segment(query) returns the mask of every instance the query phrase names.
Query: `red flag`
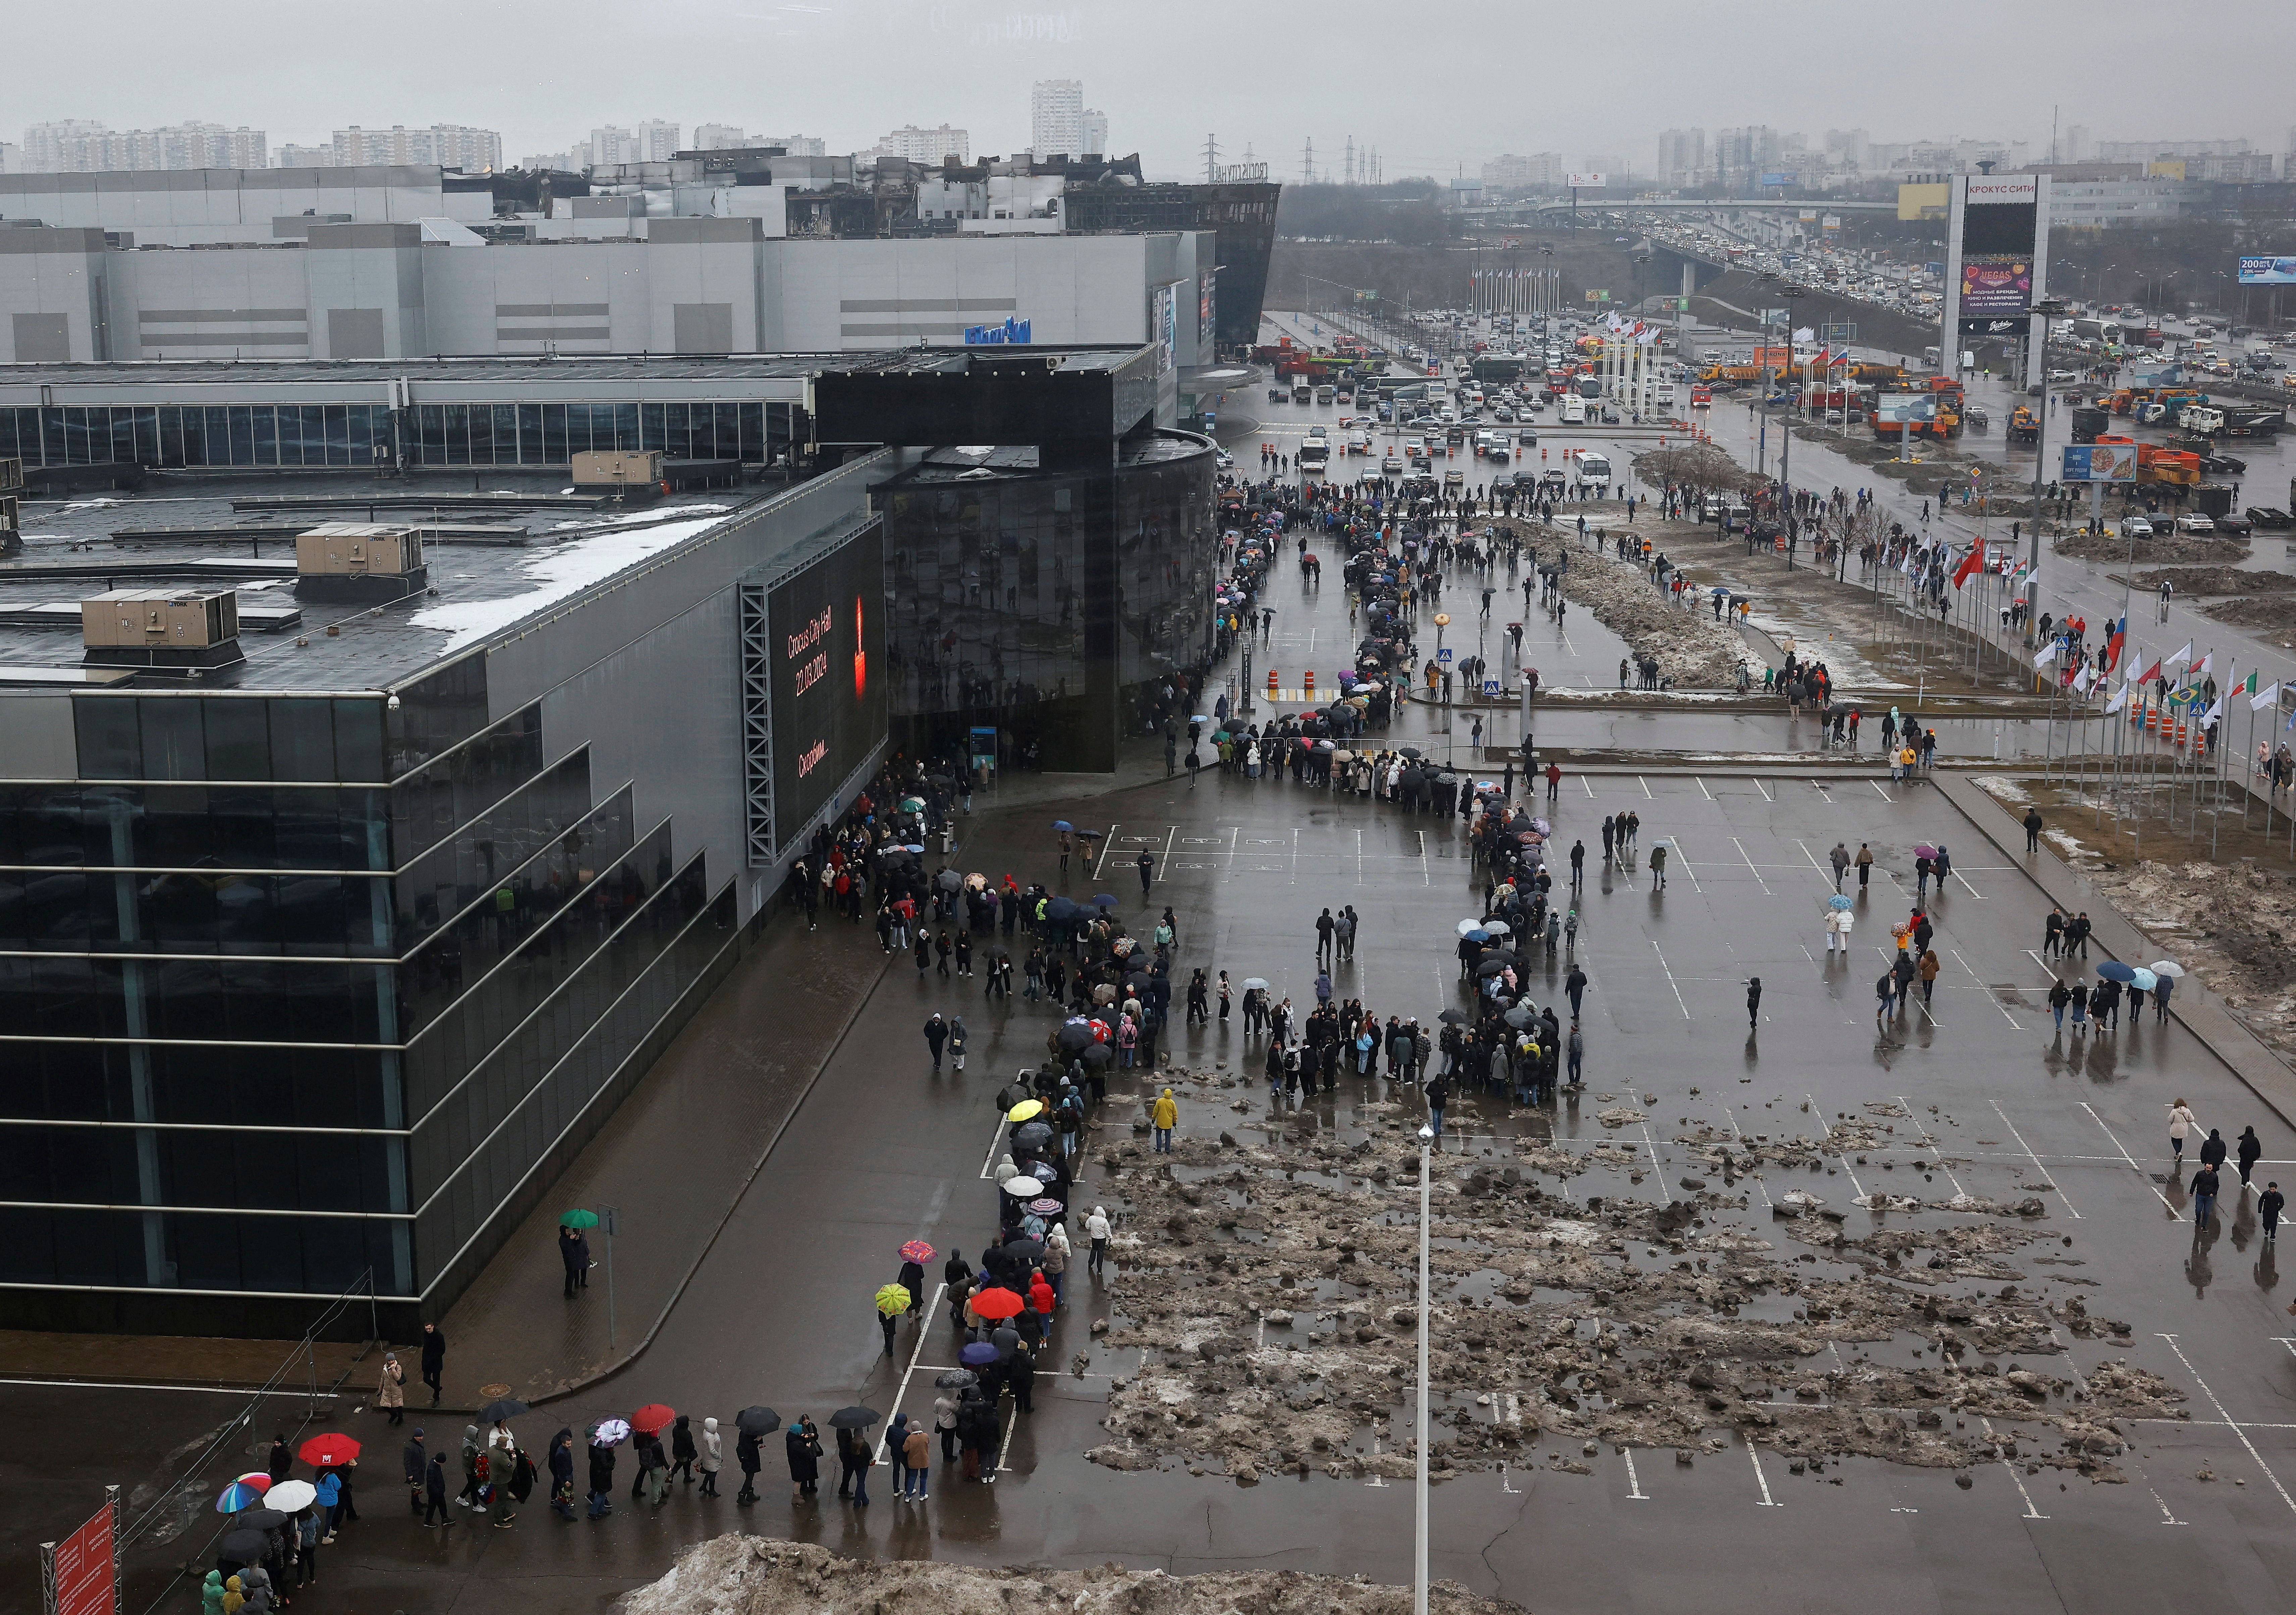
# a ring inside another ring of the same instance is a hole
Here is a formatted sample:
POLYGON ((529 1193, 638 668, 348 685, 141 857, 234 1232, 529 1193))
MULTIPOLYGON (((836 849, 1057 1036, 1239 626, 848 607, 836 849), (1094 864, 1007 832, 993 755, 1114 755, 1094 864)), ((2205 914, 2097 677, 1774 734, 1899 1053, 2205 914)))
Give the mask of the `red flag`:
POLYGON ((1956 588, 1961 587, 1968 578, 1984 567, 1984 543, 1980 540, 1974 545, 1953 574, 1952 581, 1956 588))
POLYGON ((2149 684, 2159 679, 2162 672, 2162 665, 2157 659, 2149 670, 2143 674, 2136 682, 2149 684))

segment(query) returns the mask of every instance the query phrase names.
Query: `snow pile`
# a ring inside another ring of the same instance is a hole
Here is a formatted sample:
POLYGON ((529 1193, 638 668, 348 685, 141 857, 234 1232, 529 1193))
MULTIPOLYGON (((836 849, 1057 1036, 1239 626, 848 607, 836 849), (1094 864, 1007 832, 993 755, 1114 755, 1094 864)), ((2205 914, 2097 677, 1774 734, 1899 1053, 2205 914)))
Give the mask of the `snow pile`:
POLYGON ((2116 908, 2146 933, 2150 941, 2195 974, 2267 1044, 2285 1058, 2296 1058, 2296 883, 2250 864, 2164 863, 2145 860, 2130 869, 2093 870, 2089 877, 2111 896, 2116 908))
POLYGON ((1678 689, 1734 688, 1739 662, 1748 658, 1745 644, 1734 629, 1714 620, 1710 609, 1685 610, 1670 603, 1672 596, 1655 586, 1639 567, 1578 542, 1560 529, 1532 523, 1504 521, 1496 525, 1514 529, 1544 555, 1552 558, 1559 539, 1568 547, 1569 562, 1562 589, 1568 602, 1591 609, 1596 619, 1620 635, 1636 653, 1655 657, 1662 675, 1678 689))
POLYGON ((561 546, 526 563, 521 573, 533 586, 521 593, 489 599, 447 602, 416 612, 410 620, 414 627, 444 630, 453 635, 446 650, 454 651, 530 616, 712 527, 722 518, 711 514, 630 531, 602 535, 561 546))
MULTIPOLYGON (((1081 1571, 1055 1571, 1041 1565, 1012 1567, 842 1558, 816 1545, 731 1534, 693 1546, 662 1579, 624 1595, 620 1615, 862 1615, 912 1611, 939 1615, 1406 1615, 1413 1606, 1412 1590, 1286 1570, 1172 1576, 1160 1570, 1128 1570, 1112 1563, 1081 1571)), ((1436 1580, 1431 1585, 1431 1609, 1445 1615, 1521 1615, 1520 1604, 1474 1596, 1454 1580, 1436 1580)))

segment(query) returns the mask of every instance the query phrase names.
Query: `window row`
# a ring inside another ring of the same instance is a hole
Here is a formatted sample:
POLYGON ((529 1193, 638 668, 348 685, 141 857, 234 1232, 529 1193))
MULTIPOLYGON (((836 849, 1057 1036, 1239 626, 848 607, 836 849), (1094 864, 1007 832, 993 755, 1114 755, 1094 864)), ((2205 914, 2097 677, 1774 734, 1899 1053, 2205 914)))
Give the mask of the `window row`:
POLYGON ((312 959, 249 960, 182 958, 140 960, 37 954, 0 955, 0 1066, 15 1057, 14 1037, 150 1038, 174 1041, 316 1044, 397 1042, 392 966, 312 959))
POLYGON ((383 702, 380 698, 140 696, 88 695, 73 700, 79 777, 91 780, 380 782, 383 777, 383 702))
POLYGON ((385 791, 378 788, 176 784, 122 785, 17 784, 0 782, 0 868, 88 865, 161 869, 389 870, 385 791))
POLYGON ((0 1178, 7 1200, 89 1204, 381 1212, 406 1209, 402 1141, 379 1135, 0 1126, 0 1178))
POLYGON ((234 873, 28 871, 0 869, 0 948, 79 952, 149 952, 385 958, 394 955, 389 879, 381 876, 234 873))
POLYGON ((660 450, 668 459, 734 460, 767 464, 789 448, 800 411, 791 403, 624 403, 422 405, 414 408, 410 462, 425 466, 562 465, 581 452, 660 450))
POLYGON ((374 464, 378 447, 389 456, 392 438, 390 408, 386 405, 264 405, 218 406, 106 406, 0 408, 0 457, 20 457, 27 467, 131 463, 160 468, 283 466, 358 468, 374 464))
POLYGON ((449 835, 406 864, 397 882, 397 936, 401 953, 411 952, 424 938, 496 889, 545 846, 572 831, 592 808, 587 748, 577 751, 494 804, 488 811, 457 824, 449 835))
POLYGON ((384 1219, 69 1210, 0 1207, 0 1280, 16 1283, 145 1287, 327 1296, 339 1293, 370 1270, 380 1293, 409 1293, 412 1279, 406 1223, 384 1219))
POLYGON ((404 1125, 399 1056, 395 1052, 155 1044, 68 1043, 8 1044, 0 1061, 0 1115, 14 1119, 136 1120, 139 1092, 149 1120, 166 1123, 239 1126, 377 1128, 404 1125))

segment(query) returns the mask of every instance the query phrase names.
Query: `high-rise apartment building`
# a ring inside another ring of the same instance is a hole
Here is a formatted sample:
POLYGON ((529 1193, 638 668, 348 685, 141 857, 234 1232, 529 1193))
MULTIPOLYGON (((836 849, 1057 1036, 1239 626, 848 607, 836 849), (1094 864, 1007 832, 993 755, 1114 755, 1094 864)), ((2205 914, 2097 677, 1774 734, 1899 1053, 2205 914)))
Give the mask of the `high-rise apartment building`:
POLYGON ((1509 153, 1482 163, 1480 173, 1484 185, 1490 189, 1523 189, 1560 184, 1564 169, 1560 153, 1547 152, 1526 156, 1509 153))
POLYGON ((1108 119, 1104 111, 1087 108, 1083 114, 1083 131, 1082 152, 1087 154, 1106 155, 1108 151, 1108 119))
POLYGON ((331 166, 349 167, 391 164, 435 165, 470 172, 490 171, 502 168, 502 137, 496 132, 459 125, 442 124, 423 127, 392 127, 387 129, 369 129, 356 126, 332 132, 331 166))
POLYGON ((633 135, 638 152, 638 161, 668 161, 680 147, 681 126, 674 122, 654 119, 640 122, 633 135))
POLYGON ((280 168, 303 168, 335 167, 334 147, 331 145, 308 145, 284 143, 273 149, 274 166, 280 168))
POLYGON ((35 125, 25 132, 25 159, 28 172, 80 172, 179 170, 215 168, 261 168, 269 166, 269 148, 265 132, 242 127, 234 130, 212 123, 191 122, 148 130, 111 131, 98 121, 66 120, 35 125))
POLYGON ((894 158, 925 165, 938 165, 952 154, 960 163, 971 163, 969 130, 943 124, 928 129, 913 125, 891 130, 879 139, 870 155, 894 158))
POLYGON ((702 123, 695 126, 691 150, 715 151, 749 149, 758 143, 737 126, 717 123, 702 123))
POLYGON ((1659 136, 1655 176, 1663 184, 1673 185, 1693 184, 1707 176, 1707 135, 1704 128, 1669 129, 1659 136))
POLYGON ((1087 150, 1081 81, 1077 79, 1037 80, 1032 88, 1030 152, 1039 157, 1055 154, 1080 155, 1087 150))

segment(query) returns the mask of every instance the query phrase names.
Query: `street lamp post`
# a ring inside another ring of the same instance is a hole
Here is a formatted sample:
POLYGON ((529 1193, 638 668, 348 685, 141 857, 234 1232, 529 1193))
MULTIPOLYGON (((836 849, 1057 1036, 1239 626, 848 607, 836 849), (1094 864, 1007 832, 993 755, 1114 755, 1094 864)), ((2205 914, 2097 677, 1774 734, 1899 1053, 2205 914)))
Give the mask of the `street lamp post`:
POLYGON ((1428 1615, 1430 1590, 1429 1534, 1430 1408, 1430 1248, 1431 1150, 1435 1138, 1431 1125, 1420 1128, 1420 1202, 1419 1207, 1417 1379, 1414 1615, 1428 1615))
MULTIPOLYGON (((1794 545, 1792 534, 1792 494, 1790 468, 1792 436, 1790 410, 1788 419, 1782 428, 1781 472, 1781 509, 1788 526, 1787 558, 1790 570, 1792 564, 1794 545)), ((1787 375, 1792 374, 1792 348, 1794 339, 1795 305, 1810 289, 1797 283, 1786 283, 1777 286, 1777 292, 1787 303, 1786 340, 1788 355, 1787 375)))
POLYGON ((2029 577, 2038 570, 2040 544, 2042 495, 2046 461, 2046 432, 2049 412, 2049 397, 2046 379, 2048 359, 2047 342, 2049 320, 2065 312, 2066 305, 2060 299, 2044 298, 2034 302, 2030 312, 2037 324, 2036 340, 2044 376, 2041 409, 2035 417, 2035 465, 2032 481, 2032 508, 2030 531, 2029 577))

